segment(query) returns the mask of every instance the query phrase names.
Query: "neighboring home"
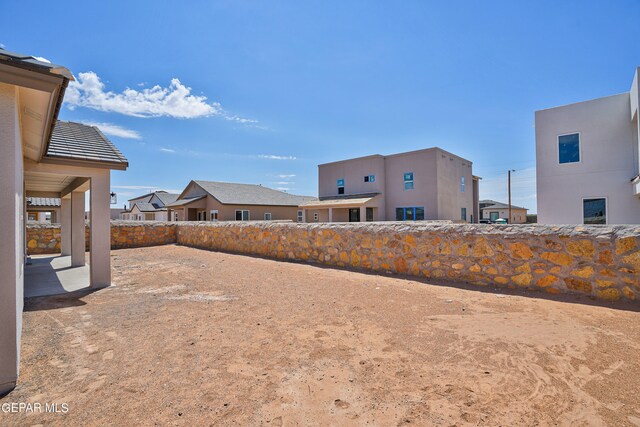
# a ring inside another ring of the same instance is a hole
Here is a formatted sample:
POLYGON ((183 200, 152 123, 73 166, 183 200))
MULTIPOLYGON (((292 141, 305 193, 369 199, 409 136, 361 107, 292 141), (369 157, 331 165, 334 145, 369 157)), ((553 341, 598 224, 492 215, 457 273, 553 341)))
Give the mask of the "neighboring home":
POLYGON ((319 165, 319 200, 311 201, 301 205, 306 222, 344 222, 424 220, 448 220, 478 222, 479 217, 478 194, 478 178, 472 174, 472 162, 441 149, 435 147, 421 150, 385 156, 374 155, 319 165))
POLYGON ((491 200, 480 200, 479 205, 481 214, 480 218, 492 221, 499 219, 505 219, 512 224, 521 224, 527 222, 527 208, 511 205, 512 216, 509 220, 509 205, 504 203, 491 200))
POLYGON ((0 235, 2 239, 2 255, 0 259, 0 376, 0 396, 14 388, 18 377, 24 294, 50 280, 47 275, 55 274, 54 268, 45 268, 32 275, 34 265, 26 265, 25 218, 28 197, 60 198, 61 247, 64 255, 70 255, 59 262, 69 262, 65 274, 53 277, 59 292, 64 292, 72 276, 76 285, 98 288, 111 285, 110 250, 110 169, 127 169, 128 162, 97 128, 77 123, 57 121, 67 84, 75 78, 68 69, 34 57, 15 53, 0 49, 0 217, 0 235), (85 265, 85 193, 90 190, 90 204, 94 219, 91 223, 90 244, 90 267, 69 271, 85 265))
POLYGON ((640 195, 639 140, 640 128, 638 111, 640 102, 639 82, 640 66, 635 71, 633 82, 629 92, 535 112, 537 171, 537 204, 538 224, 640 224, 640 195))
POLYGON ((207 181, 191 181, 175 202, 168 204, 169 220, 174 221, 237 221, 260 220, 288 220, 302 222, 302 210, 298 210, 298 206, 315 198, 311 197, 294 195, 258 185, 207 181))
POLYGON ((60 198, 36 197, 26 197, 27 213, 27 220, 31 222, 57 223, 59 222, 61 202, 60 198))
POLYGON ((154 221, 167 221, 168 218, 166 205, 175 202, 178 198, 179 194, 174 194, 163 191, 156 191, 129 200, 129 209, 121 214, 120 218, 125 220, 154 221))
MULTIPOLYGON (((111 220, 115 220, 120 219, 122 213, 127 211, 126 207, 122 208, 110 208, 110 218, 111 220)), ((91 217, 91 212, 86 210, 85 215, 85 219, 90 221, 91 217)))

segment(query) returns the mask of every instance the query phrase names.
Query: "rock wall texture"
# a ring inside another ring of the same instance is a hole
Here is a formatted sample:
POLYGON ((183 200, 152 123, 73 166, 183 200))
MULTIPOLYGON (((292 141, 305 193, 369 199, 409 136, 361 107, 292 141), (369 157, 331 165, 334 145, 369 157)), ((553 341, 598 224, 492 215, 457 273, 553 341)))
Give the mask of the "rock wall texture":
MULTIPOLYGON (((111 249, 153 246, 174 243, 193 247, 360 269, 378 272, 386 272, 486 286, 491 285, 513 288, 526 288, 552 293, 580 293, 607 300, 640 300, 640 226, 546 226, 537 224, 505 226, 422 223, 294 224, 296 223, 240 222, 139 222, 111 221, 111 249)), ((60 253, 60 226, 30 224, 27 228, 27 242, 29 254, 60 253)))
POLYGON ((162 245, 176 243, 177 239, 176 232, 177 227, 175 222, 153 222, 147 221, 143 222, 129 221, 111 221, 111 249, 119 249, 152 246, 162 245))
POLYGON ((311 262, 334 266, 355 268, 379 272, 387 272, 466 283, 483 286, 492 285, 513 288, 526 288, 552 293, 580 293, 607 300, 640 300, 640 226, 563 226, 521 225, 505 226, 419 223, 311 224, 222 223, 180 223, 177 229, 177 243, 198 248, 259 255, 267 257, 311 262))
MULTIPOLYGON (((111 249, 117 249, 153 246, 176 243, 176 223, 158 222, 141 222, 111 221, 111 249)), ((28 255, 51 254, 60 253, 61 230, 59 224, 29 224, 26 231, 28 251, 28 255)), ((90 239, 90 228, 88 222, 85 228, 85 250, 89 251, 90 239)))
POLYGON ((29 255, 50 254, 60 253, 61 237, 61 233, 60 226, 43 223, 29 223, 26 228, 26 234, 27 250, 29 255))

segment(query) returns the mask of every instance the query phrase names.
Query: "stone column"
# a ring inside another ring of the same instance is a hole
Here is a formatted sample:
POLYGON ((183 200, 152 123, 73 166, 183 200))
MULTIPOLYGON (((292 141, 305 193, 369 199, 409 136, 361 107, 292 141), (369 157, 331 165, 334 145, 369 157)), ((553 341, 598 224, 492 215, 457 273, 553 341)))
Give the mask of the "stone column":
POLYGON ((365 206, 361 206, 360 209, 360 222, 366 222, 366 208, 365 206))
POLYGON ((302 209, 303 213, 302 222, 305 223, 307 222, 307 211, 306 209, 302 209))
POLYGON ((330 223, 333 222, 333 208, 329 208, 328 211, 328 220, 330 223))
POLYGON ((63 256, 67 256, 71 255, 71 196, 69 195, 66 197, 61 199, 61 205, 60 216, 59 220, 61 225, 61 252, 63 256))
POLYGON ((110 172, 107 168, 92 176, 90 183, 90 199, 91 221, 90 225, 91 229, 90 242, 90 264, 91 288, 99 288, 111 285, 110 251, 111 247, 110 218, 110 172))
POLYGON ((85 191, 73 191, 71 194, 71 266, 74 267, 85 266, 85 191))

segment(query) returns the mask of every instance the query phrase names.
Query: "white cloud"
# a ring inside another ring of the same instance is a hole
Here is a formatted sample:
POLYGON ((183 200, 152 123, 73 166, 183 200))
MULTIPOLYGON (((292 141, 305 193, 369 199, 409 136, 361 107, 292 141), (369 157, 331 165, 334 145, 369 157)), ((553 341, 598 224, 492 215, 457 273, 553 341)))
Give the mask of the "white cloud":
POLYGON ((81 122, 87 125, 98 127, 104 134, 117 137, 130 139, 134 139, 138 140, 142 139, 141 135, 137 131, 125 128, 115 124, 86 121, 81 122))
POLYGON ((3 50, 6 46, 2 43, 0 43, 0 48, 3 48, 3 50))
POLYGON ((276 182, 272 182, 272 184, 277 185, 288 185, 295 184, 295 182, 289 181, 280 181, 276 182))
POLYGON ((282 191, 286 192, 287 191, 291 189, 287 187, 276 187, 276 190, 282 191))
POLYGON ((297 158, 293 156, 286 156, 272 155, 268 155, 262 154, 257 156, 260 158, 266 159, 281 160, 296 160, 297 158))
POLYGON ((218 102, 208 103, 206 96, 191 95, 191 88, 183 85, 178 78, 173 78, 168 87, 155 86, 138 90, 127 88, 120 93, 107 90, 105 84, 95 72, 78 73, 78 79, 70 83, 66 91, 65 100, 69 108, 84 107, 106 112, 113 112, 136 117, 167 117, 191 119, 203 117, 216 116, 242 124, 254 124, 258 121, 228 114, 218 102))
MULTIPOLYGON (((511 175, 511 181, 512 203, 514 205, 521 206, 529 209, 529 213, 533 213, 537 212, 536 182, 536 170, 534 167, 514 171, 511 175)), ((499 175, 490 177, 483 178, 479 183, 480 195, 480 199, 489 199, 499 201, 504 203, 508 203, 508 181, 507 174, 505 173, 499 175)))
POLYGON ((172 149, 164 148, 160 148, 160 151, 168 153, 175 153, 176 151, 172 149))
POLYGON ((288 179, 292 178, 296 176, 295 174, 281 174, 277 176, 282 179, 288 179))

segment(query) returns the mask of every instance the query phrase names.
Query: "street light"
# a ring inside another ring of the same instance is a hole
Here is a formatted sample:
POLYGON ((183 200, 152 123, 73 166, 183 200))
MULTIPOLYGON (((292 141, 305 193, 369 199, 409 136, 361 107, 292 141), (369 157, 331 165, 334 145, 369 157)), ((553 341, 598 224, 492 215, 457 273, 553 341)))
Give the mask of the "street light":
POLYGON ((511 172, 515 172, 515 170, 508 170, 508 218, 507 223, 511 225, 512 215, 511 192, 511 172))
POLYGON ((115 205, 113 204, 117 204, 117 194, 115 192, 111 192, 110 195, 110 204, 115 205))

